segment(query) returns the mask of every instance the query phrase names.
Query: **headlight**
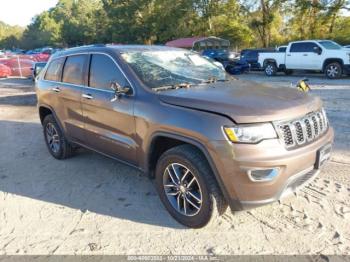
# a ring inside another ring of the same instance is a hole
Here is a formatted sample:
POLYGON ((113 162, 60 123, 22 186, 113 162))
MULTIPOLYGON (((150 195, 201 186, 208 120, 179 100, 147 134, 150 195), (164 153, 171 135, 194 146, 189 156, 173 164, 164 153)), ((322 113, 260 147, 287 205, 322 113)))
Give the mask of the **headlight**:
POLYGON ((225 133, 230 141, 234 142, 243 143, 257 143, 265 139, 270 139, 277 138, 277 135, 275 130, 271 123, 265 123, 264 124, 248 125, 239 125, 232 127, 225 127, 223 128, 225 133))

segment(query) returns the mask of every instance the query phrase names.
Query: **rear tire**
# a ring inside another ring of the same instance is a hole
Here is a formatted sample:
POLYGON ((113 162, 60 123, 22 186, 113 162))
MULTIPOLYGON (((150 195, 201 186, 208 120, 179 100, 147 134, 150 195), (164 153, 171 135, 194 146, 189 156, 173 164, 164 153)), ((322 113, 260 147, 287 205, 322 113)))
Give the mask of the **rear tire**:
POLYGON ((269 62, 265 65, 264 70, 266 75, 269 76, 275 76, 277 72, 277 68, 275 63, 271 62, 269 62))
POLYGON ((227 210, 227 204, 222 194, 212 171, 207 161, 200 151, 190 145, 182 145, 170 149, 163 154, 158 161, 156 169, 155 181, 157 190, 161 200, 165 207, 172 217, 180 223, 188 227, 195 228, 203 227, 214 221, 227 210))
POLYGON ((327 64, 325 68, 325 76, 330 79, 337 79, 341 77, 342 73, 342 66, 337 62, 334 62, 327 64))
POLYGON ((73 148, 64 135, 64 134, 60 127, 55 119, 51 113, 44 118, 43 123, 43 128, 44 138, 48 149, 50 153, 54 158, 59 159, 59 160, 68 158, 72 156, 73 152, 73 148))

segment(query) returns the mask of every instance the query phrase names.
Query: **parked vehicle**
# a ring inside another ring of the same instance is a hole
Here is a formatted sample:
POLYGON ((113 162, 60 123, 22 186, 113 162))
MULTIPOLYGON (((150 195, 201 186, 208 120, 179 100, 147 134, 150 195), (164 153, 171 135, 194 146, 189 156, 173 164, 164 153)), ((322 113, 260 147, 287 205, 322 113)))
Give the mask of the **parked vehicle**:
POLYGON ((245 49, 241 51, 240 60, 243 63, 247 63, 250 65, 250 69, 253 70, 261 70, 261 68, 258 62, 258 59, 259 53, 270 52, 274 51, 270 49, 245 49))
POLYGON ((207 49, 202 52, 202 56, 208 57, 212 59, 221 63, 226 71, 231 74, 240 74, 249 71, 250 67, 248 63, 237 60, 234 53, 226 49, 207 49))
POLYGON ((34 82, 35 79, 46 65, 48 63, 44 62, 39 62, 35 63, 32 69, 32 76, 34 82))
POLYGON ((5 77, 11 76, 11 69, 7 66, 3 64, 0 63, 0 78, 7 78, 5 77))
POLYGON ((295 70, 299 69, 304 70, 322 71, 327 78, 334 79, 341 77, 343 73, 350 74, 350 51, 343 48, 335 42, 327 40, 308 40, 306 41, 298 41, 289 43, 289 44, 285 53, 280 53, 276 52, 270 53, 261 53, 259 56, 259 63, 264 69, 267 76, 274 76, 278 71, 282 71, 287 74, 291 74, 295 70))
POLYGON ((292 88, 272 88, 231 78, 226 72, 196 53, 186 50, 162 46, 113 46, 90 46, 70 49, 53 56, 36 81, 39 114, 47 147, 53 158, 62 159, 71 156, 77 145, 88 148, 138 168, 153 178, 161 200, 168 211, 179 222, 187 226, 196 228, 204 226, 226 211, 227 205, 233 210, 240 210, 273 202, 295 190, 317 175, 324 162, 329 158, 334 131, 330 126, 319 98, 292 88))
POLYGON ((32 72, 31 68, 33 67, 33 61, 28 59, 21 59, 14 57, 10 58, 1 60, 1 62, 0 63, 5 65, 11 69, 11 76, 27 77, 31 77, 32 76, 32 72))

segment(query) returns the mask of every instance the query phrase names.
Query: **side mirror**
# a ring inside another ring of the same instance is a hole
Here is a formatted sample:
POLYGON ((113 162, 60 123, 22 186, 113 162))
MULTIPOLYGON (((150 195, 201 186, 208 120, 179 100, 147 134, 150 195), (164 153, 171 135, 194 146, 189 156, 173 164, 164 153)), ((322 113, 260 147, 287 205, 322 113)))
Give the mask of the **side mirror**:
POLYGON ((318 53, 316 54, 321 55, 322 51, 323 50, 319 47, 314 47, 313 49, 314 53, 318 53))
POLYGON ((111 85, 111 89, 114 90, 115 94, 114 93, 114 98, 111 100, 112 102, 117 100, 122 96, 120 95, 127 94, 130 92, 130 87, 122 87, 120 84, 116 82, 112 82, 111 85))

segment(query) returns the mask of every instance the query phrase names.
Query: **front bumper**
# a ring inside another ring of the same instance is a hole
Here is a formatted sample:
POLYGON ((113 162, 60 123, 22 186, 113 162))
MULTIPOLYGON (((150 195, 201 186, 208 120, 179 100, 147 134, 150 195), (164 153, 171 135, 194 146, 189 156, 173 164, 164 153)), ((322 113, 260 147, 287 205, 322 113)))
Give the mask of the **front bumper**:
POLYGON ((208 146, 210 155, 214 162, 225 191, 226 198, 232 210, 241 210, 263 205, 276 201, 294 191, 318 174, 319 170, 315 169, 317 157, 317 151, 325 145, 333 142, 334 133, 331 126, 324 135, 312 143, 296 149, 291 150, 287 150, 280 140, 276 139, 263 141, 257 145, 245 144, 233 144, 227 141, 212 141, 208 146), (275 168, 279 168, 279 174, 273 181, 259 182, 255 182, 250 179, 246 170, 256 169, 275 168))
POLYGON ((273 198, 261 200, 249 201, 240 201, 243 210, 250 209, 261 206, 271 203, 275 202, 289 195, 294 192, 295 192, 300 188, 309 183, 320 173, 320 169, 315 169, 313 165, 311 167, 300 172, 288 178, 285 184, 282 188, 273 198))

